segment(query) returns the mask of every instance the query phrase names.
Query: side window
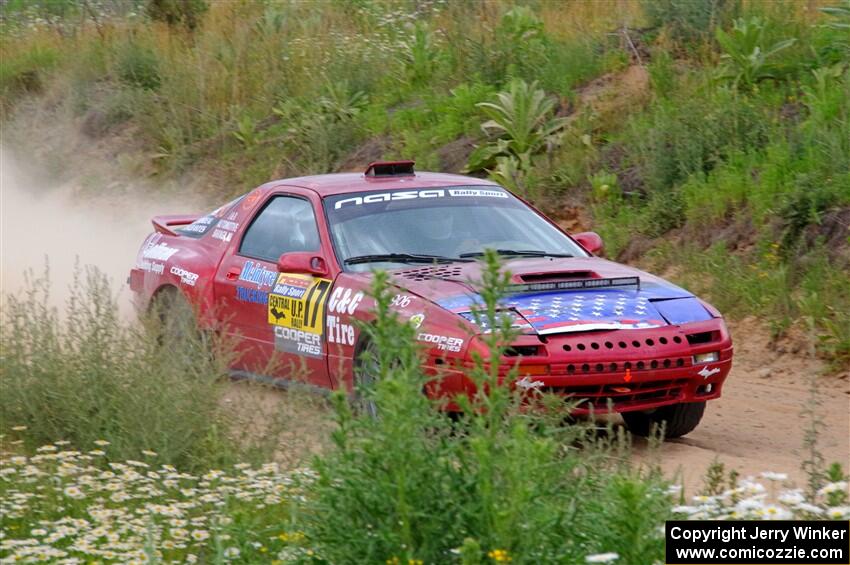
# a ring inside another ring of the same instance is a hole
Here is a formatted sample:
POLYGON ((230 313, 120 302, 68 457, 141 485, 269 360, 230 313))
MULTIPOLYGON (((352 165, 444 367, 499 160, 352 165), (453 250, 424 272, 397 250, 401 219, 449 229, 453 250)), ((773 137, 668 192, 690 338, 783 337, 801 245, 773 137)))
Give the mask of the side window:
POLYGON ((260 212, 248 228, 239 248, 240 254, 276 262, 282 253, 294 252, 316 251, 320 249, 319 237, 312 204, 306 200, 300 198, 285 196, 277 196, 272 199, 260 212))

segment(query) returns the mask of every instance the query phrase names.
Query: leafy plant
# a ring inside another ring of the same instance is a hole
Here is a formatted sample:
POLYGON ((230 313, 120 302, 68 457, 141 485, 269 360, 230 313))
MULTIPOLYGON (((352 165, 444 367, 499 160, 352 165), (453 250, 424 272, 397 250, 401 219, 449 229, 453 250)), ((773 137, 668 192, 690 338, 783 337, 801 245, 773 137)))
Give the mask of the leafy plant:
POLYGON ((752 17, 748 19, 739 18, 735 21, 731 33, 727 33, 718 27, 715 31, 715 37, 725 52, 721 58, 723 62, 719 70, 718 77, 724 80, 729 80, 735 88, 741 87, 750 88, 760 81, 770 78, 776 78, 776 67, 769 61, 778 53, 794 44, 796 39, 792 38, 779 41, 766 48, 762 43, 764 38, 765 26, 760 18, 752 17))
POLYGON ((326 80, 324 92, 318 99, 319 106, 323 112, 333 120, 338 122, 351 120, 361 112, 364 107, 369 103, 369 97, 365 92, 351 89, 347 81, 336 81, 326 80))
POLYGON ((488 168, 496 164, 498 157, 509 157, 515 159, 517 170, 528 171, 532 166, 532 156, 544 151, 550 151, 559 143, 562 132, 567 123, 566 119, 553 117, 556 101, 537 88, 537 82, 529 84, 517 78, 511 84, 508 90, 497 94, 498 102, 482 102, 477 105, 489 120, 480 125, 482 129, 492 140, 480 147, 470 155, 466 170, 471 172, 488 168))
POLYGON ((735 1, 719 0, 705 0, 699 1, 677 0, 643 0, 642 4, 648 19, 653 26, 665 26, 669 31, 673 39, 684 44, 707 39, 710 35, 711 28, 719 23, 722 15, 733 5, 735 1))
POLYGON ((434 43, 433 35, 425 24, 418 22, 414 28, 412 37, 404 44, 405 48, 404 54, 408 79, 412 85, 422 85, 431 77, 436 63, 437 53, 434 43))

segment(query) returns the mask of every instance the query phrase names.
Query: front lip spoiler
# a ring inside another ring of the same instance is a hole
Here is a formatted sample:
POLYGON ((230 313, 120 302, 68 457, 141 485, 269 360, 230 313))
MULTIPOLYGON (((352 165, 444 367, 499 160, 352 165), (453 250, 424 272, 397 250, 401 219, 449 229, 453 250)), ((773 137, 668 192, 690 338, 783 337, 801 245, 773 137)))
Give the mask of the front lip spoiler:
POLYGON ((603 330, 638 330, 665 327, 664 325, 645 325, 637 327, 633 325, 617 323, 618 322, 595 322, 585 324, 567 325, 559 327, 545 329, 535 330, 538 335, 548 335, 585 332, 603 330))

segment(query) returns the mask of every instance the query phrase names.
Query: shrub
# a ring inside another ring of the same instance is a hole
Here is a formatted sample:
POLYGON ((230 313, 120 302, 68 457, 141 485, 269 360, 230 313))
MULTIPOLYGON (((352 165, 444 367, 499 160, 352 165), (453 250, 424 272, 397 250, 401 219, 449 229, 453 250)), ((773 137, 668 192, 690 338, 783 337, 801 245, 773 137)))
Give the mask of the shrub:
POLYGON ((466 171, 476 171, 491 167, 501 158, 517 160, 514 168, 524 171, 530 171, 532 164, 532 156, 543 151, 550 150, 559 143, 561 132, 566 125, 566 119, 553 117, 555 101, 538 88, 536 83, 528 84, 521 80, 516 80, 511 83, 509 90, 497 94, 498 103, 482 102, 477 105, 489 120, 481 125, 482 130, 493 137, 490 141, 473 152, 469 159, 466 171))
POLYGON ((705 41, 710 37, 712 28, 722 22, 722 18, 727 12, 734 11, 738 0, 707 0, 701 1, 679 0, 643 0, 642 5, 651 25, 656 26, 665 26, 669 31, 673 39, 681 43, 705 41))
POLYGON ((777 78, 776 68, 772 65, 770 59, 774 58, 778 53, 794 44, 795 38, 781 40, 769 46, 763 45, 765 26, 759 18, 753 17, 747 20, 741 19, 736 20, 731 33, 727 33, 718 27, 715 31, 715 37, 723 49, 722 62, 718 75, 719 78, 731 81, 733 87, 739 87, 750 88, 760 81, 770 78, 777 78))
MULTIPOLYGON (((14 426, 25 426, 24 445, 30 450, 58 440, 69 441, 77 448, 92 449, 101 441, 109 442, 111 459, 139 459, 147 449, 158 453, 158 461, 186 469, 203 469, 255 455, 253 449, 261 445, 262 433, 252 438, 240 434, 235 415, 222 408, 226 370, 230 357, 228 344, 189 332, 178 344, 168 343, 169 353, 165 353, 157 320, 148 318, 132 324, 123 321, 104 275, 90 268, 73 283, 65 312, 61 315, 49 305, 48 277, 36 279, 23 295, 6 297, 0 353, 2 364, 3 409, 0 413, 0 428, 6 432, 14 426), (211 348, 219 354, 210 355, 211 348)), ((276 426, 273 420, 268 422, 270 431, 276 426)))
POLYGON ((158 60, 156 54, 149 48, 134 42, 128 42, 117 52, 116 68, 119 78, 128 85, 149 90, 155 90, 161 85, 161 79, 158 60))

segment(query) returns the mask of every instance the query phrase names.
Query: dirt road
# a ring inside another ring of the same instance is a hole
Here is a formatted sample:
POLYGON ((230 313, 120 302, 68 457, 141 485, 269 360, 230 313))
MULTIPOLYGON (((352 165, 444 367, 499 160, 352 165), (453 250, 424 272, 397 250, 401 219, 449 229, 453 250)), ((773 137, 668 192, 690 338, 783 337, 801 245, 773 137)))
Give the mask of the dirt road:
MULTIPOLYGON (((824 424, 819 446, 827 463, 838 461, 847 468, 850 463, 850 381, 848 371, 836 376, 819 376, 823 367, 820 362, 794 350, 800 347, 792 342, 769 348, 769 336, 753 320, 731 325, 735 346, 733 368, 725 386, 723 398, 709 403, 703 420, 698 428, 683 438, 665 442, 659 453, 663 469, 671 476, 680 475, 689 493, 699 487, 707 467, 716 457, 728 467, 738 470, 742 475, 757 475, 764 470, 787 473, 799 486, 806 482, 800 467, 804 431, 806 423, 800 412, 810 393, 812 376, 816 377, 821 404, 819 412, 824 424)), ((638 442, 636 452, 638 459, 654 456, 648 453, 645 442, 638 442)))

